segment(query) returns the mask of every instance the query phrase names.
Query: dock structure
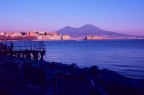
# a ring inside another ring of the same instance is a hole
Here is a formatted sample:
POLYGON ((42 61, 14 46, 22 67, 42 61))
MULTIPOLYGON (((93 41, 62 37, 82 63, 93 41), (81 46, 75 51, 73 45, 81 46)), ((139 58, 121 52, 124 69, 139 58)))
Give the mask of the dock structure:
POLYGON ((4 43, 4 41, 0 41, 0 56, 11 56, 19 58, 22 58, 34 60, 44 60, 45 52, 46 52, 45 49, 45 44, 44 46, 43 41, 36 42, 32 41, 28 41, 31 42, 27 45, 25 44, 28 44, 24 42, 23 45, 17 46, 18 45, 14 45, 14 43, 9 41, 5 41, 4 43))

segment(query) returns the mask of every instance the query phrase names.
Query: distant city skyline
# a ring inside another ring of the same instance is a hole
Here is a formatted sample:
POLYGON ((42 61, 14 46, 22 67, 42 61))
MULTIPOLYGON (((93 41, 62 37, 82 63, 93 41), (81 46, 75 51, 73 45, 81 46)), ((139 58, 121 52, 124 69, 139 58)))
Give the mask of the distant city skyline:
POLYGON ((86 24, 91 24, 96 26, 102 29, 126 34, 139 35, 144 35, 144 8, 143 3, 144 5, 144 0, 0 0, 0 32, 4 32, 17 31, 17 32, 34 30, 51 31, 56 31, 66 26, 77 27, 75 28, 80 27, 86 24))

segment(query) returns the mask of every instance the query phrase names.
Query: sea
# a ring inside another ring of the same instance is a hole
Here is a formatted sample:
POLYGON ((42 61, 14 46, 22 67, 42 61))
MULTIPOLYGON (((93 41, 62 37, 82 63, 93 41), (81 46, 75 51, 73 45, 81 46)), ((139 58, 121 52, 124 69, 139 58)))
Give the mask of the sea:
MULTIPOLYGON (((60 40, 62 41, 44 41, 44 45, 46 46, 46 53, 45 60, 51 62, 60 62, 66 64, 71 64, 76 63, 80 68, 88 67, 96 65, 97 66, 101 69, 107 69, 112 70, 119 73, 120 74, 128 77, 140 79, 144 79, 144 40, 72 40, 66 41, 60 40)), ((14 42, 18 45, 24 44, 24 42, 18 41, 14 42)), ((39 43, 39 41, 34 42, 37 43, 39 43)))

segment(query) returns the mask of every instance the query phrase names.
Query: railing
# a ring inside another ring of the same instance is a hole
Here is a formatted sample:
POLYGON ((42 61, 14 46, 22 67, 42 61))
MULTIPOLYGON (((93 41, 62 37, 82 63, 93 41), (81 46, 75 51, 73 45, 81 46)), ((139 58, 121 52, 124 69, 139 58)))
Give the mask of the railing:
POLYGON ((32 50, 41 51, 46 50, 46 46, 40 47, 35 46, 37 47, 34 46, 14 46, 13 49, 13 51, 19 51, 28 50, 32 50))
POLYGON ((0 42, 1 46, 0 47, 0 51, 6 51, 10 50, 17 51, 32 50, 34 50, 41 51, 46 50, 46 46, 42 43, 44 42, 34 43, 36 42, 25 42, 24 44, 18 45, 14 43, 6 41, 4 42, 0 42))
POLYGON ((10 50, 15 51, 19 51, 30 50, 41 51, 46 50, 46 46, 13 46, 11 50, 11 46, 6 46, 4 47, 0 46, 0 51, 9 51, 10 50))

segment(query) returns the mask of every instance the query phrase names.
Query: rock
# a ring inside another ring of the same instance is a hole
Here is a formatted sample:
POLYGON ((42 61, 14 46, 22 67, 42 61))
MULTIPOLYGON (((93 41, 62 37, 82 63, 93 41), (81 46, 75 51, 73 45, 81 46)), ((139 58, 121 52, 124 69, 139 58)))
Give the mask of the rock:
POLYGON ((59 88, 56 88, 57 92, 60 95, 144 95, 144 80, 140 80, 131 78, 125 77, 113 71, 112 71, 105 69, 99 70, 98 66, 94 66, 83 68, 79 68, 75 63, 70 65, 61 63, 53 62, 37 61, 37 62, 30 60, 19 59, 12 57, 4 57, 0 59, 0 68, 1 72, 0 77, 6 77, 10 79, 11 80, 15 80, 16 84, 18 84, 17 79, 22 79, 18 81, 21 83, 26 84, 27 84, 38 89, 37 86, 49 88, 54 88, 55 84, 59 88), (55 76, 58 75, 56 79, 55 76), (67 92, 70 91, 71 93, 67 92))
POLYGON ((56 84, 57 82, 56 89, 57 87, 56 94, 60 95, 95 95, 93 94, 92 94, 93 88, 93 87, 90 81, 87 79, 79 77, 71 76, 72 75, 67 75, 59 74, 58 76, 57 74, 56 84))
POLYGON ((3 61, 3 63, 1 65, 1 72, 2 76, 8 78, 12 80, 19 80, 21 77, 21 72, 20 74, 21 71, 19 67, 18 63, 7 60, 3 61))
POLYGON ((23 73, 24 71, 24 80, 25 82, 30 84, 35 85, 45 86, 46 82, 46 73, 43 69, 35 67, 29 66, 25 66, 24 69, 23 73))
POLYGON ((96 66, 92 66, 90 69, 90 71, 93 76, 97 76, 97 75, 99 72, 99 68, 96 66))
POLYGON ((99 83, 101 84, 110 95, 144 95, 144 85, 140 84, 140 81, 135 79, 124 77, 120 75, 115 72, 109 70, 103 69, 105 70, 101 70, 98 76, 99 83))

